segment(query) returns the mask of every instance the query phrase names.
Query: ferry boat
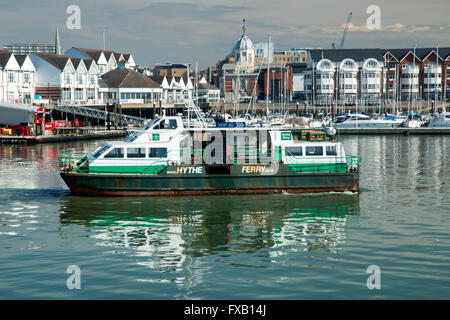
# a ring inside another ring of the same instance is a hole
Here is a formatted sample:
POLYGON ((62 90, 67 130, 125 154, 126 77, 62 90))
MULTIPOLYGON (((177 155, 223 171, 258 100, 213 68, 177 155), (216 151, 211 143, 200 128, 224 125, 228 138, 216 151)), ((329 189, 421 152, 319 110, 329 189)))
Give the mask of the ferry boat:
POLYGON ((325 132, 316 130, 271 128, 190 128, 184 126, 182 118, 178 116, 156 118, 122 141, 104 142, 90 154, 61 153, 59 164, 61 176, 73 194, 81 195, 154 196, 233 193, 238 194, 261 193, 295 193, 359 191, 359 157, 346 155, 342 143, 327 138, 325 132))

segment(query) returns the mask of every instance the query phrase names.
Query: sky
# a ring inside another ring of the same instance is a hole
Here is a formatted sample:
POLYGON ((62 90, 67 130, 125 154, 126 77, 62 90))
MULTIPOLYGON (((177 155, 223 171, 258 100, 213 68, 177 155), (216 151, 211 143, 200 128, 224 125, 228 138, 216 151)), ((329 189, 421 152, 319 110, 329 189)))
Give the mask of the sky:
POLYGON ((254 43, 265 42, 270 32, 276 50, 295 48, 331 48, 332 41, 339 45, 349 12, 352 16, 343 48, 394 48, 450 46, 450 0, 280 0, 134 0, 0 0, 0 47, 12 43, 33 43, 39 40, 54 44, 55 30, 58 25, 62 47, 66 51, 72 47, 103 48, 102 32, 106 29, 106 48, 112 50, 132 54, 137 64, 147 66, 168 62, 198 64, 200 69, 208 67, 229 54, 242 33, 242 19, 246 19, 247 34, 254 43), (380 29, 373 30, 367 27, 367 20, 373 16, 373 12, 366 13, 370 5, 377 5, 380 10, 380 29), (72 12, 67 13, 67 8, 72 5, 80 7, 80 29, 68 29, 67 20, 73 21, 72 12))

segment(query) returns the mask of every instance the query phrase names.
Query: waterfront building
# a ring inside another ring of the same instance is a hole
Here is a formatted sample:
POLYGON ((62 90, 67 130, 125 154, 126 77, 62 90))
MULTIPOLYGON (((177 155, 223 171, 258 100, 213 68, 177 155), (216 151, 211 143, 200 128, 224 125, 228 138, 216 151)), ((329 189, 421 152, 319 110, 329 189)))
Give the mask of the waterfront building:
POLYGON ((198 101, 200 103, 212 104, 213 103, 219 103, 220 101, 220 89, 208 83, 205 78, 202 78, 199 82, 197 91, 198 101))
POLYGON ((131 54, 118 53, 118 52, 107 50, 94 49, 86 48, 73 47, 64 54, 78 58, 85 59, 90 59, 94 60, 97 66, 98 70, 98 76, 100 77, 104 74, 119 67, 119 62, 122 62, 122 66, 128 68, 132 68, 137 67, 131 54))
POLYGON ((306 98, 309 103, 320 105, 329 105, 336 103, 343 105, 353 105, 360 101, 364 101, 371 104, 379 104, 381 100, 383 75, 383 56, 380 49, 330 49, 328 50, 316 49, 309 50, 308 67, 305 71, 306 93, 306 98))
POLYGON ((162 89, 159 84, 141 73, 129 68, 117 68, 106 73, 101 77, 99 90, 102 100, 111 103, 118 103, 122 105, 128 105, 159 104, 162 97, 162 89))
POLYGON ((36 71, 28 55, 16 55, 3 50, 0 53, 0 101, 5 101, 17 103, 24 103, 29 104, 33 103, 34 93, 35 71, 36 71))
POLYGON ((43 102, 61 103, 73 105, 99 104, 98 97, 98 80, 96 76, 98 72, 96 64, 91 60, 77 58, 68 56, 45 53, 34 53, 29 56, 36 70, 36 86, 35 90, 36 96, 40 98, 36 100, 38 104, 40 99, 43 102))
POLYGON ((305 82, 305 93, 306 99, 309 103, 319 105, 329 105, 333 103, 344 105, 372 105, 381 104, 383 100, 388 103, 395 100, 410 101, 431 99, 436 100, 449 99, 448 86, 450 82, 449 72, 450 54, 450 48, 385 49, 372 48, 370 49, 312 49, 308 51, 308 58, 307 69, 303 71, 305 82))
POLYGON ((407 100, 415 99, 430 100, 449 100, 448 87, 450 83, 449 70, 450 72, 450 47, 442 48, 427 48, 387 49, 384 55, 386 62, 386 69, 388 74, 388 78, 387 82, 388 86, 387 96, 392 99, 407 100))
POLYGON ((154 81, 159 84, 162 89, 162 103, 167 104, 177 105, 184 104, 184 105, 189 104, 193 102, 193 96, 194 86, 190 78, 188 78, 186 72, 183 76, 179 77, 165 76, 167 75, 162 76, 156 75, 149 77, 154 81))
POLYGON ((18 103, 31 104, 34 102, 35 82, 36 71, 32 62, 29 55, 21 55, 15 54, 14 56, 16 60, 19 65, 20 69, 18 73, 18 80, 17 84, 18 88, 18 103))

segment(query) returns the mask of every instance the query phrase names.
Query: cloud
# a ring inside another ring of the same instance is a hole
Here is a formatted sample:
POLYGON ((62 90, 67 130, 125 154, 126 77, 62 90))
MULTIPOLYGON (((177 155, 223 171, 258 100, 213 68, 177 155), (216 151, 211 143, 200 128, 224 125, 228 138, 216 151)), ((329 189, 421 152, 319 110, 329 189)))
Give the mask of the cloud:
POLYGON ((349 23, 348 30, 350 32, 368 32, 373 31, 368 28, 367 25, 362 25, 360 26, 354 25, 351 23, 349 23))
POLYGON ((404 31, 406 26, 400 23, 395 23, 397 24, 389 25, 381 28, 384 30, 394 32, 400 32, 404 31))
POLYGON ((107 48, 132 53, 137 63, 146 65, 167 61, 193 62, 198 61, 200 66, 208 66, 227 55, 241 35, 241 24, 244 17, 247 22, 247 33, 254 43, 266 41, 269 32, 277 50, 307 47, 331 47, 331 43, 341 40, 349 10, 354 12, 345 43, 345 47, 372 47, 407 46, 413 43, 440 43, 450 45, 448 37, 450 0, 431 1, 427 4, 405 0, 379 0, 382 16, 382 30, 369 30, 366 25, 366 8, 373 0, 340 0, 339 4, 334 0, 283 0, 282 4, 271 0, 108 0, 78 0, 74 2, 81 7, 81 30, 69 30, 65 27, 67 6, 73 4, 74 0, 40 0, 38 5, 35 0, 12 1, 0 9, 0 38, 3 42, 0 46, 15 42, 31 43, 41 39, 53 43, 56 23, 60 26, 61 42, 66 50, 73 46, 100 48, 102 44, 102 31, 106 28, 107 48))
POLYGON ((409 30, 407 31, 410 32, 422 32, 430 30, 432 28, 429 26, 411 26, 409 30))

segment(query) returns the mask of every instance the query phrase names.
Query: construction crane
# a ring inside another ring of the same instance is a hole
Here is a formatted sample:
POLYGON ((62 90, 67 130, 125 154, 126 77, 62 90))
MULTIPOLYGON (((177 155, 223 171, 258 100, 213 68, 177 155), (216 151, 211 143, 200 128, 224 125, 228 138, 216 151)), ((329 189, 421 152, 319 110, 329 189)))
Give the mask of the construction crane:
MULTIPOLYGON (((339 45, 338 49, 342 49, 345 39, 348 29, 349 24, 352 16, 352 12, 350 12, 348 16, 346 24, 344 30, 342 38, 339 45)), ((336 49, 334 41, 332 44, 332 48, 335 49, 336 49)))

